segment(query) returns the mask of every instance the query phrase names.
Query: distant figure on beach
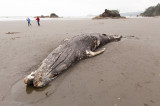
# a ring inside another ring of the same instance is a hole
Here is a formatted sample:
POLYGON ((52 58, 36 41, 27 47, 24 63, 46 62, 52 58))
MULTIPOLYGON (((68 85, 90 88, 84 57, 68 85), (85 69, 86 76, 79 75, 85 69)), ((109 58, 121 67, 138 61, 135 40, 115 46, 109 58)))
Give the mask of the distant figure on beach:
POLYGON ((38 26, 40 26, 40 19, 37 15, 36 21, 37 19, 38 26))
POLYGON ((29 27, 31 25, 30 21, 31 22, 30 18, 27 18, 28 25, 29 27))

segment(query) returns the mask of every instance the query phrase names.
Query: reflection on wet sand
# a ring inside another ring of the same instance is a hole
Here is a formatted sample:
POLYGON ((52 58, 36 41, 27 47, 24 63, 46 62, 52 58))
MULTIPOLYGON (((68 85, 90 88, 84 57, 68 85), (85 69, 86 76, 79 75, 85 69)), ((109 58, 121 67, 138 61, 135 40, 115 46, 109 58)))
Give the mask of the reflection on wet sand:
POLYGON ((33 94, 31 93, 35 91, 36 92, 41 92, 48 88, 50 85, 45 85, 47 86, 40 88, 36 88, 32 86, 34 85, 26 85, 26 93, 29 94, 33 94))
POLYGON ((48 97, 49 93, 47 93, 47 95, 46 96, 46 92, 50 91, 48 90, 52 88, 50 87, 52 86, 48 85, 42 88, 36 88, 30 85, 26 85, 23 83, 23 79, 20 80, 11 87, 11 91, 9 95, 8 93, 7 99, 12 100, 23 103, 32 104, 32 103, 36 103, 41 100, 46 99, 44 98, 48 97))

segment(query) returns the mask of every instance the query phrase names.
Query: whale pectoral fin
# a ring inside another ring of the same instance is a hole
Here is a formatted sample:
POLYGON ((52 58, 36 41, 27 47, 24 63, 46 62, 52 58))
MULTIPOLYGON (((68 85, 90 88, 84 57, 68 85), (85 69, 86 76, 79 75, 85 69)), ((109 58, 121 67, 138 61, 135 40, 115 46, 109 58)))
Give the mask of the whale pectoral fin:
POLYGON ((67 65, 65 64, 61 64, 63 65, 57 66, 56 71, 57 74, 59 74, 63 71, 67 69, 67 65))
POLYGON ((100 50, 95 52, 86 50, 86 55, 87 53, 88 57, 92 57, 100 54, 104 52, 105 50, 105 48, 104 48, 100 50))

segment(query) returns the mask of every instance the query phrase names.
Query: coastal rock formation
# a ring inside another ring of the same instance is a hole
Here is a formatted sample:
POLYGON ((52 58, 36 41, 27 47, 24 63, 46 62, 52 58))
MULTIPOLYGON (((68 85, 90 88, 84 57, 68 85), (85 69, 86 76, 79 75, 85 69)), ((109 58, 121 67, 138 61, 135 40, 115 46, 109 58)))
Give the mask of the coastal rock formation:
MULTIPOLYGON (((45 16, 43 15, 37 17, 44 18, 59 18, 59 16, 54 13, 51 13, 49 17, 49 15, 47 16, 45 16)), ((34 17, 35 18, 38 16, 34 17)))
POLYGON ((59 16, 54 13, 51 13, 50 16, 50 18, 58 18, 59 16))
POLYGON ((100 15, 93 18, 94 19, 102 19, 115 18, 124 18, 126 17, 121 17, 118 10, 111 10, 105 9, 104 13, 100 14, 100 15))
POLYGON ((152 6, 148 8, 142 13, 139 15, 143 16, 147 16, 149 17, 156 16, 160 16, 160 3, 155 6, 152 6))
POLYGON ((49 18, 49 16, 48 16, 47 16, 42 15, 38 17, 42 18, 49 18))

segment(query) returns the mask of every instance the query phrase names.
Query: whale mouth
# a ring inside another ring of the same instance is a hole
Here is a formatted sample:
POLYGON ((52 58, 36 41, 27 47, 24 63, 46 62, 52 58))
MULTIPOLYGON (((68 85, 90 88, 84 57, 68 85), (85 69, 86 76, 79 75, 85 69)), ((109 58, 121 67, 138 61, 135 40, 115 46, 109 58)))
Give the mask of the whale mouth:
POLYGON ((37 82, 33 84, 35 88, 36 87, 42 87, 46 85, 45 83, 38 81, 40 82, 37 82))
POLYGON ((38 72, 35 76, 33 80, 33 86, 36 87, 43 87, 48 84, 51 80, 51 79, 47 74, 47 73, 42 72, 38 72))
POLYGON ((33 83, 33 79, 24 78, 24 82, 25 84, 32 85, 33 83))
POLYGON ((28 76, 24 78, 24 83, 28 85, 34 85, 32 86, 39 88, 37 87, 42 87, 48 84, 50 80, 53 80, 46 77, 47 78, 45 78, 41 76, 32 76, 28 75, 28 76))
POLYGON ((25 84, 32 85, 33 84, 33 80, 35 76, 35 73, 33 72, 24 78, 24 82, 25 84))
POLYGON ((43 80, 45 79, 41 80, 36 81, 34 78, 33 82, 33 86, 38 88, 46 86, 50 81, 51 80, 45 80, 47 79, 43 80))

